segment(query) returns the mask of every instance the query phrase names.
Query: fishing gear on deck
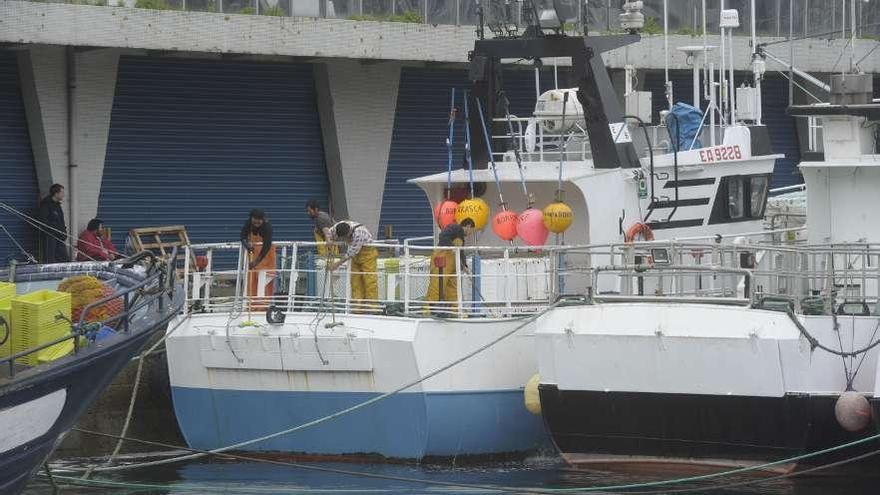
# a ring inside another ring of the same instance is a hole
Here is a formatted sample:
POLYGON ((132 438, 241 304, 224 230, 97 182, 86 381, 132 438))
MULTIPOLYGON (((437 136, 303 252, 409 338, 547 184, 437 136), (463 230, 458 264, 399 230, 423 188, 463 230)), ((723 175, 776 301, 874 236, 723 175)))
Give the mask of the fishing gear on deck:
POLYGON ((572 210, 564 201, 564 193, 562 187, 563 164, 566 157, 566 149, 568 140, 564 130, 565 126, 566 109, 570 94, 570 91, 564 91, 562 110, 562 123, 563 135, 561 136, 560 155, 557 186, 555 200, 543 209, 542 216, 544 225, 548 231, 557 234, 562 234, 569 228, 573 220, 573 214, 572 210))
POLYGON ((489 208, 485 201, 475 196, 474 192, 473 163, 471 151, 469 114, 469 93, 465 90, 464 97, 465 127, 466 144, 465 149, 465 155, 469 172, 470 198, 462 201, 457 207, 455 217, 455 221, 460 224, 464 219, 469 218, 474 222, 475 230, 482 230, 486 225, 488 221, 489 208))
POLYGON ((434 217, 439 228, 442 229, 455 221, 455 216, 458 205, 456 201, 452 200, 452 175, 453 155, 454 127, 457 111, 455 104, 455 88, 452 88, 448 127, 448 135, 446 141, 448 160, 447 183, 445 194, 445 199, 439 202, 434 212, 434 217))
POLYGON ((511 116, 508 99, 502 89, 501 93, 501 97, 505 107, 506 121, 508 125, 508 137, 511 143, 511 148, 513 152, 517 166, 521 185, 523 193, 527 200, 527 209, 532 208, 534 204, 534 195, 529 193, 526 182, 520 152, 516 142, 511 116))
POLYGON ((489 158, 499 198, 499 206, 502 210, 494 216, 492 222, 492 230, 498 237, 506 241, 511 241, 516 237, 517 233, 518 216, 515 212, 508 210, 507 205, 504 199, 491 144, 491 138, 486 125, 485 118, 479 98, 476 101, 480 119, 483 134, 486 144, 489 158))

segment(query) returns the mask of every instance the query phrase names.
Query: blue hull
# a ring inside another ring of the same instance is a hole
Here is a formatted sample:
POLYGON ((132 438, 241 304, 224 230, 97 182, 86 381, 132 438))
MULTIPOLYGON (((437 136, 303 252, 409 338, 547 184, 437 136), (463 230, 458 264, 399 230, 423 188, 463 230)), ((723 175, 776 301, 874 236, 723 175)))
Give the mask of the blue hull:
MULTIPOLYGON (((329 455, 380 455, 388 458, 415 459, 475 455, 486 455, 528 452, 541 447, 547 439, 541 418, 530 414, 524 407, 521 390, 448 393, 401 393, 346 415, 316 426, 246 447, 250 451, 329 455)), ((192 448, 214 449, 287 429, 330 414, 377 396, 373 393, 337 392, 291 392, 216 390, 200 388, 172 387, 175 410, 183 436, 192 448)))

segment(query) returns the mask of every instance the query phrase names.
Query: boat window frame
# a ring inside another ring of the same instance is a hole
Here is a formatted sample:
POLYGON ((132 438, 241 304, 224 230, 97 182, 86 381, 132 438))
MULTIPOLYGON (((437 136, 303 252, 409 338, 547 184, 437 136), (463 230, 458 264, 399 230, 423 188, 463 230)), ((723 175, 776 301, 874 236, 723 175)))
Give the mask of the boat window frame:
POLYGON ((722 177, 719 183, 716 193, 708 224, 717 224, 759 220, 763 219, 766 206, 771 178, 771 174, 765 173, 763 174, 755 174, 733 175, 722 177), (737 183, 739 188, 738 201, 739 210, 738 214, 733 214, 731 201, 731 183, 737 183), (756 193, 760 194, 760 200, 755 204, 753 196, 756 193))

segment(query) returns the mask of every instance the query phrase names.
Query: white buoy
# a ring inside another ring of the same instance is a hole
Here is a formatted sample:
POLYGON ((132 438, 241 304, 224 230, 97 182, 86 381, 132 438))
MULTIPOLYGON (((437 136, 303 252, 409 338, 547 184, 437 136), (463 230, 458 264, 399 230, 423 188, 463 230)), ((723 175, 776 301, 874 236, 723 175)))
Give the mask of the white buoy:
POLYGON ((863 395, 853 391, 845 391, 837 400, 835 406, 835 416, 841 427, 850 432, 858 432, 864 430, 869 424, 872 418, 872 409, 868 401, 863 395))
POLYGON ((538 387, 540 382, 540 378, 538 374, 534 374, 524 387, 524 402, 526 407, 529 412, 535 415, 541 415, 542 413, 540 402, 539 391, 538 387))

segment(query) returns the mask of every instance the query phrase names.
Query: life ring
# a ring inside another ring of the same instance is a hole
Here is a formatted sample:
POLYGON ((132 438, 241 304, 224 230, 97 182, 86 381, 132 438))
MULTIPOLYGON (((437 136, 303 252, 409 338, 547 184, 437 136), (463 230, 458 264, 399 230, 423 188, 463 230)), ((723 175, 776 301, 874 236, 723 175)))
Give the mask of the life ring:
POLYGON ((634 242, 637 236, 641 236, 644 241, 654 241, 654 235, 652 230, 648 224, 643 222, 638 222, 631 226, 627 231, 624 239, 626 243, 630 243, 634 242))

